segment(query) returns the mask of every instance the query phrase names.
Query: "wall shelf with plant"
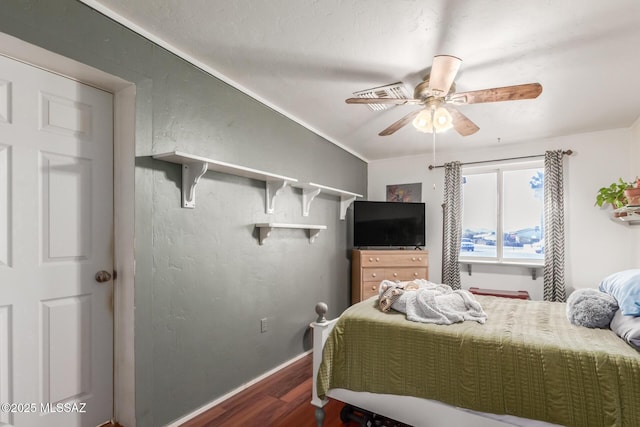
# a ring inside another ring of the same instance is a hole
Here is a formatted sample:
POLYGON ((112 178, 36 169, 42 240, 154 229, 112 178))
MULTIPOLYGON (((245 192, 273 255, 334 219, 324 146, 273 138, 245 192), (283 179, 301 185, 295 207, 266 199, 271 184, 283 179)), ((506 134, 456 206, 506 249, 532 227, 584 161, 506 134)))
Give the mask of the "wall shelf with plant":
POLYGON ((600 188, 597 193, 595 205, 602 207, 610 204, 613 208, 612 219, 629 224, 640 224, 640 178, 636 177, 634 181, 627 182, 620 178, 608 186, 600 188))

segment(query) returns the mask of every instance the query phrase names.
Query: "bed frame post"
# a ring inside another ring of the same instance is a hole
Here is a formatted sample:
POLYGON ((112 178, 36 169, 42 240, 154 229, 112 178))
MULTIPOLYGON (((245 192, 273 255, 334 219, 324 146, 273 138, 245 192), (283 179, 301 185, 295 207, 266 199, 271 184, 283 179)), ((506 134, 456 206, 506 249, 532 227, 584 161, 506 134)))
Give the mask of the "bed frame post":
POLYGON ((316 406, 315 416, 318 427, 322 426, 325 416, 324 406, 329 400, 325 398, 320 400, 317 393, 317 376, 322 359, 323 346, 337 319, 328 322, 325 316, 328 309, 327 304, 320 302, 316 305, 315 310, 318 315, 316 320, 309 325, 313 330, 313 368, 312 397, 311 404, 316 406))

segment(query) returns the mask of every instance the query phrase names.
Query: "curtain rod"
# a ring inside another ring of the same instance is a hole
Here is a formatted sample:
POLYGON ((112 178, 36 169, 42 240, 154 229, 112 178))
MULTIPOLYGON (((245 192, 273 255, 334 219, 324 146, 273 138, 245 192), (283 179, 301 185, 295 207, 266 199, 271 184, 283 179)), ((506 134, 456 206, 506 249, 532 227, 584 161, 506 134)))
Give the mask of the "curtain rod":
MULTIPOLYGON (((500 161, 515 160, 543 157, 544 155, 545 154, 534 155, 515 157, 499 159, 479 161, 461 163, 461 165, 465 165, 478 164, 496 162, 500 161)), ((427 169, 431 170, 435 168, 441 168, 446 165, 439 165, 435 166, 430 164, 427 169)), ((572 155, 573 153, 571 149, 562 152, 563 155, 572 155)))

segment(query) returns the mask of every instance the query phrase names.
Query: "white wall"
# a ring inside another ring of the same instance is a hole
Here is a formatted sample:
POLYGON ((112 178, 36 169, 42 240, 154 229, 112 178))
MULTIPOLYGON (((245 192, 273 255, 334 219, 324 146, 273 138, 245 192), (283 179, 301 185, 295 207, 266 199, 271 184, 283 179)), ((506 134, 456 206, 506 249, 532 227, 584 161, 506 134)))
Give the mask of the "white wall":
MULTIPOLYGON (((596 192, 601 187, 609 184, 620 177, 628 181, 640 174, 640 123, 633 129, 619 129, 574 135, 474 151, 437 151, 436 159, 438 164, 454 160, 463 162, 542 154, 547 150, 556 149, 573 150, 573 155, 565 158, 565 202, 566 258, 566 283, 569 292, 574 288, 597 287, 603 277, 618 270, 640 267, 638 235, 640 226, 631 227, 610 221, 610 208, 602 209, 594 206, 596 192)), ((434 159, 429 155, 373 161, 369 165, 368 195, 370 200, 385 200, 386 185, 419 182, 423 184, 422 199, 427 205, 427 246, 430 258, 429 280, 439 282, 441 277, 442 213, 441 206, 443 199, 443 168, 428 170, 434 159)), ((471 277, 465 270, 461 274, 463 289, 473 286, 497 289, 527 290, 533 299, 542 299, 542 277, 532 280, 530 269, 522 267, 474 265, 471 277)))
MULTIPOLYGON (((638 118, 632 127, 632 148, 631 153, 633 173, 632 175, 640 177, 640 116, 638 118)), ((633 237, 635 245, 632 249, 634 258, 635 267, 640 269, 640 226, 635 226, 633 237)))

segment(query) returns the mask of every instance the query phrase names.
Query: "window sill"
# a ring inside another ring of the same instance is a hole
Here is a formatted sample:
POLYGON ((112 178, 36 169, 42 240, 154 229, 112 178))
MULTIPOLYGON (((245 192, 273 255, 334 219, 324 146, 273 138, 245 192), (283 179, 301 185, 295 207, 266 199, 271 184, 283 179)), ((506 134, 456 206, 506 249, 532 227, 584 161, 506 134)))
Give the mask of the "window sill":
POLYGON ((537 278, 538 269, 544 268, 544 262, 539 262, 513 261, 484 260, 483 260, 458 259, 459 264, 466 265, 468 274, 471 276, 472 274, 472 264, 485 265, 496 265, 516 267, 525 267, 530 269, 532 280, 536 280, 537 278))

